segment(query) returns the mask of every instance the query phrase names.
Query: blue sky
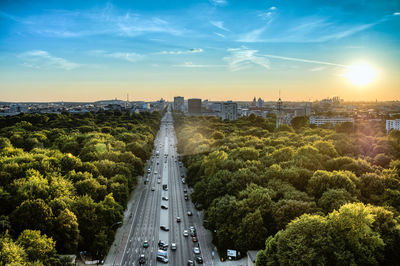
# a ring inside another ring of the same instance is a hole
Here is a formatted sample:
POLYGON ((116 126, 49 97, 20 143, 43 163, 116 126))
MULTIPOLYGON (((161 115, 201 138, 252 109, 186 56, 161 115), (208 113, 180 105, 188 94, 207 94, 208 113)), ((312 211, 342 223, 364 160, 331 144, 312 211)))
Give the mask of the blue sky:
POLYGON ((175 95, 225 100, 251 99, 255 95, 268 100, 276 99, 278 89, 283 90, 283 96, 290 100, 318 99, 338 95, 349 100, 386 100, 399 99, 400 75, 400 1, 245 1, 223 0, 180 1, 37 1, 2 0, 0 6, 0 100, 22 101, 33 100, 95 100, 114 97, 123 98, 128 93, 135 99, 171 98, 175 95), (377 80, 366 88, 356 88, 342 77, 343 68, 361 60, 373 65, 379 73, 377 80))

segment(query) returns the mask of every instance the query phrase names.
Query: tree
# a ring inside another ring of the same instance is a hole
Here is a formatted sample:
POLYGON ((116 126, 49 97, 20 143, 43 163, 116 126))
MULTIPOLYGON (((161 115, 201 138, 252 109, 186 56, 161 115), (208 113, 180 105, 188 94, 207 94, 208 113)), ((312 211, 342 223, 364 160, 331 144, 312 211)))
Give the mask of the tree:
POLYGON ((13 228, 17 233, 21 232, 25 229, 29 229, 38 230, 44 233, 52 232, 51 231, 53 223, 53 214, 51 208, 41 199, 36 199, 32 200, 27 200, 21 203, 10 215, 10 219, 13 228))
POLYGON ((23 247, 21 246, 17 243, 12 240, 7 231, 3 236, 0 237, 0 264, 3 265, 25 265, 27 262, 27 255, 23 247))
POLYGON ((245 216, 240 224, 235 237, 236 241, 236 247, 243 252, 253 249, 260 249, 264 243, 266 237, 268 232, 264 225, 263 219, 261 213, 258 208, 255 212, 249 213, 245 216))
POLYGON ((311 215, 305 214, 288 224, 285 230, 280 231, 273 237, 266 240, 266 249, 258 254, 257 265, 294 265, 377 265, 381 263, 383 258, 385 243, 375 228, 376 211, 375 207, 370 206, 366 206, 360 203, 350 203, 342 206, 338 211, 334 211, 325 217, 318 215, 311 215))
POLYGON ((292 119, 291 122, 290 121, 292 127, 296 130, 298 130, 303 127, 309 127, 309 118, 306 116, 297 116, 292 119))
POLYGON ((329 189, 323 193, 321 197, 318 201, 318 206, 323 209, 324 212, 327 213, 334 211, 332 210, 337 210, 343 205, 347 203, 357 202, 358 200, 347 191, 344 189, 329 189))
POLYGON ((41 235, 40 231, 36 230, 24 230, 18 238, 17 243, 22 246, 25 250, 29 260, 32 261, 37 261, 35 260, 43 261, 52 255, 56 254, 55 247, 55 242, 50 238, 45 235, 41 235))
POLYGON ((330 172, 322 170, 317 170, 312 176, 308 183, 308 192, 317 198, 320 198, 325 191, 329 189, 344 189, 350 193, 350 194, 355 195, 357 191, 356 190, 356 186, 355 182, 359 180, 354 174, 348 171, 338 171, 330 172))
POLYGON ((57 250, 67 254, 71 253, 75 253, 77 249, 79 238, 78 220, 76 216, 73 212, 66 208, 60 212, 56 219, 55 223, 56 229, 55 238, 57 245, 57 250))

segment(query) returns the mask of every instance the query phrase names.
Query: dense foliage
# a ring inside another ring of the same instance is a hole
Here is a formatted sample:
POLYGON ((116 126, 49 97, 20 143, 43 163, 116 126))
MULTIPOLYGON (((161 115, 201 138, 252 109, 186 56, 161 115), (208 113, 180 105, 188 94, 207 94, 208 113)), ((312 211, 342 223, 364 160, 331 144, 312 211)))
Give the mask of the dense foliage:
POLYGON ((102 258, 106 253, 113 240, 117 226, 121 222, 130 191, 135 187, 137 175, 142 175, 145 161, 150 156, 154 139, 160 124, 160 113, 133 114, 109 111, 109 112, 88 113, 83 115, 66 113, 60 114, 23 115, 0 118, 0 265, 7 263, 45 265, 56 265, 62 263, 57 254, 75 254, 79 251, 86 251, 93 258, 102 258))
POLYGON ((399 260, 400 250, 396 244, 400 239, 400 133, 393 130, 388 136, 381 125, 360 124, 356 126, 349 123, 341 124, 334 128, 310 128, 305 117, 294 120, 293 126, 284 125, 275 130, 274 117, 266 118, 252 116, 234 121, 222 121, 214 117, 188 117, 174 115, 180 153, 184 155, 184 162, 187 168, 187 183, 194 188, 191 198, 197 207, 204 210, 204 225, 213 232, 214 242, 224 257, 228 248, 239 250, 243 254, 248 250, 263 250, 258 257, 258 265, 301 264, 315 265, 335 264, 357 264, 361 265, 394 264, 399 260))

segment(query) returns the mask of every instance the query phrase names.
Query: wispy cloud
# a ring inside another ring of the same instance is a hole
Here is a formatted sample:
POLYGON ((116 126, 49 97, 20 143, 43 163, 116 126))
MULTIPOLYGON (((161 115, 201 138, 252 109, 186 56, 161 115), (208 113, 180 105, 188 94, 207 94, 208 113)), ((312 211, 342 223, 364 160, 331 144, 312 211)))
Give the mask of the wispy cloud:
POLYGON ((231 31, 224 26, 224 22, 222 21, 210 21, 211 24, 220 29, 226 31, 230 32, 231 31))
POLYGON ((268 57, 271 58, 284 60, 301 62, 306 63, 317 64, 334 66, 341 67, 347 67, 346 65, 334 63, 330 62, 313 60, 297 58, 280 56, 276 55, 264 54, 262 56, 268 57))
POLYGON ((261 42, 262 39, 260 37, 262 33, 266 30, 266 28, 265 26, 257 29, 255 29, 253 30, 240 36, 238 40, 236 41, 241 42, 245 42, 249 43, 256 42, 261 42))
POLYGON ((146 56, 137 53, 131 52, 116 52, 110 53, 103 50, 93 50, 95 51, 91 51, 88 53, 96 56, 100 56, 106 58, 110 58, 127 61, 132 63, 143 59, 146 56))
POLYGON ((271 10, 275 10, 278 9, 274 6, 272 6, 268 9, 271 10))
POLYGON ((40 50, 31 50, 33 51, 28 51, 18 55, 18 57, 24 61, 22 64, 24 66, 34 68, 55 68, 67 70, 71 70, 76 68, 80 66, 79 64, 71 62, 63 58, 59 57, 53 56, 46 51, 40 50))
POLYGON ((400 12, 394 12, 393 15, 396 16, 400 15, 400 12))
POLYGON ((209 0, 211 4, 215 5, 216 6, 223 6, 227 5, 227 1, 225 0, 209 0))
POLYGON ((177 67, 194 68, 212 68, 225 67, 225 65, 218 65, 202 64, 194 64, 191 62, 185 62, 182 64, 174 65, 172 66, 177 67))
POLYGON ((373 22, 355 25, 340 24, 331 20, 328 18, 311 16, 295 20, 284 24, 280 27, 278 32, 275 30, 270 31, 268 25, 274 20, 272 12, 269 11, 258 15, 265 19, 269 19, 268 24, 262 27, 256 28, 248 32, 240 34, 235 41, 249 43, 265 42, 266 43, 293 43, 324 42, 342 39, 366 30, 378 24, 388 20, 390 16, 386 16, 373 22))
POLYGON ((224 57, 223 60, 227 62, 228 66, 231 71, 237 71, 247 69, 255 65, 258 65, 264 68, 269 68, 270 66, 269 60, 264 56, 260 55, 256 55, 258 51, 259 50, 253 50, 249 49, 247 47, 243 47, 239 48, 231 48, 226 50, 232 54, 228 57, 224 57))
POLYGON ((225 35, 220 33, 214 32, 214 34, 220 37, 225 38, 225 35))
POLYGON ((86 36, 103 35, 107 35, 127 37, 134 37, 146 34, 157 33, 164 33, 177 36, 182 34, 185 30, 178 24, 176 24, 163 17, 155 15, 151 16, 115 8, 110 2, 105 7, 89 9, 84 12, 74 12, 66 10, 50 10, 43 14, 30 16, 20 19, 12 15, 0 11, 0 17, 4 17, 21 23, 28 32, 48 37, 65 38, 74 38, 86 36))
POLYGON ((162 51, 155 54, 173 55, 191 54, 198 53, 202 53, 203 51, 203 49, 199 48, 191 48, 193 49, 185 50, 168 51, 162 51))

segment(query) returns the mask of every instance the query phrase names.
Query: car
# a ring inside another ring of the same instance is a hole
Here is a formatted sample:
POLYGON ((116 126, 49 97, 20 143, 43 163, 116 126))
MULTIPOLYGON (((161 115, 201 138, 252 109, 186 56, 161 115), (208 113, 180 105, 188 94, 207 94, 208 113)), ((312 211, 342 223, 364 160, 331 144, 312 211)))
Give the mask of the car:
POLYGON ((165 231, 169 231, 169 228, 165 225, 161 225, 160 228, 161 230, 165 231))
POLYGON ((157 165, 159 165, 159 162, 157 160, 157 165))
POLYGON ((184 194, 184 198, 186 201, 190 198, 188 198, 188 194, 184 194))
POLYGON ((149 246, 149 244, 147 240, 145 242, 144 240, 143 246, 144 248, 148 248, 149 246))
POLYGON ((168 209, 168 206, 164 205, 161 205, 161 209, 168 209))
POLYGON ((155 191, 155 187, 153 187, 152 186, 151 191, 155 191))
POLYGON ((162 256, 158 256, 157 255, 156 260, 161 262, 164 263, 168 263, 168 259, 162 256))
POLYGON ((163 195, 162 200, 167 201, 169 200, 169 198, 165 196, 164 197, 163 195))
POLYGON ((191 211, 188 211, 187 214, 188 216, 192 216, 193 215, 191 211))
POLYGON ((181 178, 184 178, 184 174, 183 175, 182 173, 181 178))
POLYGON ((163 245, 165 246, 161 246, 158 248, 164 251, 167 251, 168 249, 168 244, 163 245))
POLYGON ((199 264, 203 264, 203 258, 199 256, 197 258, 196 256, 196 260, 199 264))
POLYGON ((143 255, 142 253, 139 257, 139 264, 145 264, 146 261, 144 253, 143 255))
POLYGON ((156 175, 159 173, 156 171, 153 173, 156 175))
POLYGON ((177 248, 177 247, 176 243, 171 243, 171 250, 176 250, 177 248))
POLYGON ((196 232, 196 230, 195 226, 191 225, 190 227, 189 225, 189 230, 196 232))
POLYGON ((192 241, 194 242, 198 242, 197 237, 196 236, 192 236, 192 241))
POLYGON ((178 223, 181 222, 181 218, 180 217, 176 217, 176 220, 178 223))
POLYGON ((185 179, 186 178, 182 178, 182 183, 185 184, 186 184, 185 179))
POLYGON ((149 167, 147 171, 149 173, 151 173, 151 169, 149 167))
POLYGON ((193 249, 193 253, 197 255, 201 253, 199 247, 194 247, 193 249))
POLYGON ((189 259, 187 265, 190 266, 195 266, 195 265, 194 261, 190 260, 189 259))
POLYGON ((157 183, 160 184, 161 182, 160 178, 159 180, 158 178, 157 183))
POLYGON ((184 230, 183 232, 183 236, 188 237, 189 233, 188 234, 188 230, 184 230))

